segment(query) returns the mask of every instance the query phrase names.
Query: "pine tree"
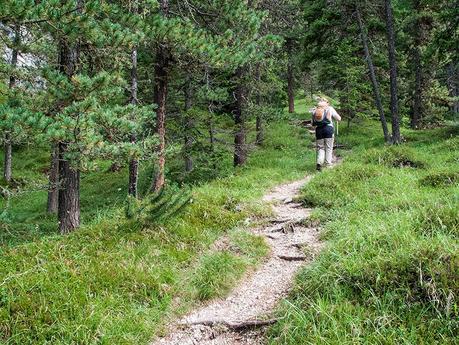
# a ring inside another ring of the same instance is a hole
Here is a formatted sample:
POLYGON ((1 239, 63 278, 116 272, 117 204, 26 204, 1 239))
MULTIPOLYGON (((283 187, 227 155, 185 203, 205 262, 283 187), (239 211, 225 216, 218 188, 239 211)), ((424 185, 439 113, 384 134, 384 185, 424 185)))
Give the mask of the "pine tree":
POLYGON ((397 73, 396 51, 395 44, 395 38, 394 19, 393 15, 392 4, 390 0, 385 0, 384 2, 386 25, 387 37, 388 51, 390 70, 390 106, 392 118, 392 143, 397 144, 401 144, 399 111, 398 98, 397 73))

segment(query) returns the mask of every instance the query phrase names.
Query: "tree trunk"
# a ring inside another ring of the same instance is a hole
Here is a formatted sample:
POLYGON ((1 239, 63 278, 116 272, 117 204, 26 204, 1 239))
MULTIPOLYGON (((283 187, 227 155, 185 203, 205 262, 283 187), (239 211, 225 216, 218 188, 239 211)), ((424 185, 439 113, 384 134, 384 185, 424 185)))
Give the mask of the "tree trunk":
POLYGON ((244 92, 245 92, 242 79, 243 75, 243 69, 244 68, 240 67, 236 70, 234 80, 236 84, 234 92, 234 100, 232 103, 233 110, 232 111, 234 119, 235 125, 235 137, 234 142, 235 146, 234 157, 234 166, 240 166, 245 164, 247 157, 246 139, 245 116, 243 110, 243 104, 244 92))
MULTIPOLYGON (((419 123, 422 118, 422 103, 423 81, 423 73, 421 55, 421 50, 423 31, 423 27, 419 17, 416 21, 416 26, 414 30, 414 36, 413 61, 415 73, 415 85, 413 99, 413 111, 411 119, 411 128, 415 129, 419 128, 419 123)), ((416 11, 420 10, 420 0, 415 0, 414 4, 414 8, 416 11)))
MULTIPOLYGON (((136 198, 138 197, 138 174, 139 162, 137 158, 131 158, 129 161, 129 175, 128 190, 128 194, 136 198)), ((137 105, 138 102, 137 97, 138 86, 137 65, 137 50, 138 49, 134 48, 131 53, 131 61, 132 65, 131 72, 131 92, 130 103, 133 105, 137 105)), ((132 133, 130 139, 132 143, 136 143, 137 139, 136 133, 132 133)))
POLYGON ((256 119, 256 142, 259 146, 263 145, 264 139, 264 130, 262 117, 259 114, 256 119))
MULTIPOLYGON (((256 144, 260 146, 263 145, 264 138, 264 134, 263 119, 262 114, 259 113, 259 109, 257 110, 256 123, 256 144)), ((255 77, 257 81, 258 85, 260 85, 261 78, 260 73, 260 67, 258 63, 255 70, 255 77)), ((261 95, 259 90, 256 91, 255 101, 257 106, 260 107, 261 103, 261 95)))
POLYGON ((191 154, 192 147, 193 143, 193 138, 191 132, 194 125, 193 120, 190 114, 188 113, 192 106, 192 87, 191 78, 187 77, 185 84, 184 91, 184 107, 185 119, 184 128, 185 132, 184 145, 184 153, 185 171, 190 173, 193 169, 193 160, 191 154))
POLYGON ((80 171, 70 166, 70 162, 64 157, 68 149, 68 143, 59 143, 59 175, 60 179, 59 183, 58 208, 59 227, 61 234, 67 234, 78 228, 80 225, 80 171))
POLYGON ((215 137, 215 133, 212 115, 211 116, 208 121, 209 140, 210 146, 210 153, 212 160, 212 166, 214 171, 218 170, 217 169, 216 161, 215 160, 215 141, 216 143, 215 137))
POLYGON ((356 10, 357 18, 365 55, 368 67, 374 95, 375 104, 379 113, 380 121, 382 126, 385 142, 390 142, 390 135, 387 124, 381 99, 380 89, 379 84, 376 77, 376 74, 371 54, 369 49, 368 40, 366 32, 361 16, 359 8, 357 6, 356 10))
MULTIPOLYGON (((59 184, 58 207, 58 211, 59 229, 62 234, 66 234, 71 232, 80 226, 80 173, 78 169, 71 166, 65 155, 69 148, 69 142, 61 142, 58 144, 59 154, 59 184)), ((70 45, 65 39, 61 39, 59 49, 59 69, 61 73, 65 75, 70 79, 76 72, 79 56, 79 44, 70 45)))
POLYGON ((447 82, 450 94, 450 96, 456 98, 453 102, 451 109, 453 113, 456 120, 458 119, 459 115, 459 98, 458 100, 459 94, 459 65, 454 63, 455 62, 450 62, 447 67, 447 82))
POLYGON ((12 149, 11 136, 9 132, 5 133, 4 154, 4 167, 3 174, 4 180, 8 183, 10 183, 12 179, 12 149))
POLYGON ((419 46, 415 46, 413 53, 413 60, 415 71, 415 85, 413 101, 413 111, 410 125, 413 130, 419 128, 419 123, 422 118, 422 79, 421 52, 419 46))
POLYGON ((287 72, 288 94, 289 113, 294 113, 295 111, 294 98, 294 92, 295 88, 294 84, 295 80, 294 81, 294 76, 293 55, 292 57, 293 51, 293 40, 290 38, 288 38, 286 43, 287 45, 288 63, 287 72))
MULTIPOLYGON (((162 41, 158 46, 156 54, 155 73, 155 79, 154 96, 157 107, 156 112, 156 134, 158 135, 159 143, 157 150, 158 156, 156 167, 155 176, 153 181, 151 190, 154 192, 160 191, 165 185, 165 150, 166 146, 165 139, 166 103, 168 88, 168 71, 170 60, 169 50, 162 41)), ((160 9, 163 16, 168 16, 168 0, 160 0, 160 9)))
POLYGON ((49 186, 48 190, 47 211, 49 213, 57 213, 58 209, 58 194, 59 172, 59 158, 58 145, 52 145, 51 160, 49 175, 49 186))
POLYGON ((388 50, 390 70, 390 88, 391 98, 390 105, 392 117, 392 143, 397 144, 401 143, 400 128, 400 124, 398 104, 397 70, 396 52, 395 47, 395 42, 394 21, 392 9, 391 0, 385 0, 386 24, 388 46, 388 50))
MULTIPOLYGON (((4 152, 4 165, 3 176, 6 182, 10 183, 12 179, 12 141, 11 134, 8 132, 5 133, 4 152)), ((15 27, 15 33, 14 42, 15 44, 12 50, 11 65, 13 69, 17 66, 18 50, 18 45, 20 41, 20 28, 17 24, 15 27)), ((13 73, 9 79, 9 89, 13 89, 16 84, 16 79, 13 73)))

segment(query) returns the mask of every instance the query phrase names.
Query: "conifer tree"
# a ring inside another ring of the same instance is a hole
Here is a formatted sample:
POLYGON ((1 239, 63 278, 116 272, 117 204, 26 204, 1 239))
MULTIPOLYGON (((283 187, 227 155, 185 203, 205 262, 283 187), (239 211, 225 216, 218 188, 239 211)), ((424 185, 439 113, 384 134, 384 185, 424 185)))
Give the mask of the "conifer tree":
POLYGON ((395 41, 395 34, 393 10, 391 0, 384 0, 384 4, 387 36, 388 51, 390 71, 390 106, 392 118, 392 143, 397 144, 401 144, 400 127, 399 107, 398 100, 397 70, 397 68, 395 41))

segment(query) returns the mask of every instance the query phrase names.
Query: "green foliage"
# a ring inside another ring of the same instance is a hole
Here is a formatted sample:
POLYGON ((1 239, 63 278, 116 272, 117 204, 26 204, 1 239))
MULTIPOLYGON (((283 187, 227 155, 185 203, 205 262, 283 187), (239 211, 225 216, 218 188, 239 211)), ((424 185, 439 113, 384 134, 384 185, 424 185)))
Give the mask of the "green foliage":
POLYGON ((145 224, 153 224, 159 221, 163 221, 171 217, 176 215, 192 201, 191 194, 189 190, 172 185, 168 185, 159 192, 148 195, 141 201, 132 197, 128 197, 126 208, 126 217, 145 224))
POLYGON ((352 150, 340 166, 316 176, 303 190, 303 201, 318 207, 314 217, 322 223, 324 239, 328 239, 328 245, 316 262, 301 272, 293 293, 280 312, 282 319, 271 331, 270 339, 272 344, 338 343, 342 344, 365 343, 436 343, 455 344, 458 330, 459 256, 458 227, 457 183, 438 188, 426 187, 418 182, 430 174, 436 174, 439 164, 452 171, 459 169, 457 161, 453 159, 455 152, 447 149, 457 138, 446 139, 451 128, 403 133, 411 140, 398 147, 385 147, 372 138, 378 129, 378 123, 361 123, 360 130, 342 131, 341 141, 353 145, 352 150), (400 168, 397 157, 423 164, 421 168, 400 168))
MULTIPOLYGON (((100 163, 101 171, 86 172, 83 177, 82 200, 84 228, 65 237, 55 235, 52 216, 44 217, 45 190, 12 195, 9 211, 12 223, 1 223, 2 237, 0 264, 0 333, 3 341, 12 344, 30 344, 50 342, 57 344, 77 343, 82 344, 102 343, 145 344, 160 331, 170 316, 184 313, 199 301, 196 286, 192 286, 193 279, 204 279, 212 288, 205 293, 219 295, 223 292, 215 288, 223 286, 227 288, 266 254, 268 248, 259 237, 249 235, 242 231, 229 231, 241 227, 247 216, 266 217, 266 208, 258 202, 266 190, 281 182, 299 178, 314 167, 314 153, 307 150, 306 132, 301 128, 275 121, 266 130, 266 147, 255 151, 246 167, 225 172, 225 176, 192 189, 193 202, 180 213, 144 226, 123 216, 126 170, 107 172, 110 162, 100 163), (229 247, 225 254, 212 254, 208 251, 214 241, 223 235, 228 235, 229 247), (209 262, 199 261, 203 252, 209 253, 209 262), (225 264, 216 268, 215 261, 225 264), (179 306, 171 301, 180 301, 179 306), (282 142, 282 149, 276 149, 282 142)), ((41 170, 46 164, 47 151, 27 150, 18 155, 16 164, 19 176, 29 176, 29 183, 41 176, 41 170)), ((151 170, 141 170, 141 181, 148 182, 151 170)), ((5 199, 0 199, 0 207, 4 206, 5 199)))

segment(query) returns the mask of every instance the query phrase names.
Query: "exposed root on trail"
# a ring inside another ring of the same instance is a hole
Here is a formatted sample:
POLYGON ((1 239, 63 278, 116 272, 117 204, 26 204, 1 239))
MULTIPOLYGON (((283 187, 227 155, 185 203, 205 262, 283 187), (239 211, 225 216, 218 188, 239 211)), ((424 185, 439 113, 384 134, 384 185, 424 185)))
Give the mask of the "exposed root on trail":
POLYGON ((295 182, 279 186, 263 198, 264 201, 272 203, 275 216, 268 225, 261 228, 250 230, 255 234, 264 236, 271 249, 271 254, 257 271, 253 273, 247 278, 225 298, 213 301, 208 305, 192 312, 180 320, 177 325, 171 327, 167 336, 156 340, 152 345, 166 344, 171 345, 192 345, 196 344, 209 345, 253 345, 262 344, 264 327, 277 322, 270 315, 281 299, 285 297, 291 287, 295 275, 301 267, 310 262, 319 251, 322 245, 318 238, 318 229, 304 225, 304 220, 308 218, 311 210, 302 207, 293 201, 302 186, 308 182, 309 177, 295 182))

